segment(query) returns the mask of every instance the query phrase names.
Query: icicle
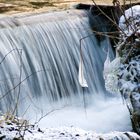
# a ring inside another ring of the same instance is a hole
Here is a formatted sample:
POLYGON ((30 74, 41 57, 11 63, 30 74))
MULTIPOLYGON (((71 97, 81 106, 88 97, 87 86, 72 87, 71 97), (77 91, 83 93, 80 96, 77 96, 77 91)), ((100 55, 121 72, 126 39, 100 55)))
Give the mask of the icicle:
POLYGON ((81 51, 80 57, 79 70, 79 75, 78 76, 80 85, 82 86, 80 87, 88 87, 87 81, 86 80, 84 76, 83 65, 82 53, 81 51))
POLYGON ((105 61, 104 64, 104 71, 103 69, 104 78, 105 80, 105 77, 108 72, 110 68, 110 63, 111 63, 109 55, 109 47, 108 49, 107 56, 105 61))

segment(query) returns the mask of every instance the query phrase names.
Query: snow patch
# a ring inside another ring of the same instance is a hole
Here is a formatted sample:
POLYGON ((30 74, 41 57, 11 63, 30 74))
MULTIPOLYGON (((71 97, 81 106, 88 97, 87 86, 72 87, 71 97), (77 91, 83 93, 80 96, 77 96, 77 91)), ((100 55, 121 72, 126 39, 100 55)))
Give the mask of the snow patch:
POLYGON ((140 5, 135 5, 137 6, 134 6, 125 11, 124 15, 122 15, 119 22, 119 26, 122 30, 123 31, 122 34, 123 37, 127 36, 131 36, 132 34, 132 33, 136 32, 140 32, 140 5), (124 34, 125 32, 125 36, 124 34))

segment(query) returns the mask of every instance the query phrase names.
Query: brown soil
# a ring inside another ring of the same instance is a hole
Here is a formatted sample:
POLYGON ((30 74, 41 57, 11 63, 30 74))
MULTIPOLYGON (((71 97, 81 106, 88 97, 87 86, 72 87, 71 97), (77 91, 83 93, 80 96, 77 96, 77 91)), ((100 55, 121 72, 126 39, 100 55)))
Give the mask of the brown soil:
MULTIPOLYGON (((48 12, 53 11, 64 10, 69 9, 73 7, 73 5, 75 5, 79 3, 89 4, 93 4, 92 0, 21 0, 0 0, 0 13, 8 14, 12 14, 24 12, 44 12, 44 11, 48 12)), ((96 0, 94 1, 98 4, 108 5, 112 5, 112 0, 96 0)), ((133 2, 140 2, 140 0, 130 0, 133 2)), ((124 0, 120 0, 120 1, 122 5, 124 0)), ((129 2, 129 0, 125 0, 128 4, 129 2)))

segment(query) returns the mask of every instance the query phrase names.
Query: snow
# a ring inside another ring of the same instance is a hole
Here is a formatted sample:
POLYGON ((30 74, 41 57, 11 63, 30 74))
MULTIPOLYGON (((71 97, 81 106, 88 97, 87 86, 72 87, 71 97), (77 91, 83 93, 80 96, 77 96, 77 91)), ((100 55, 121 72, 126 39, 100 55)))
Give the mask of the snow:
POLYGON ((129 10, 126 10, 123 16, 122 15, 119 22, 119 26, 123 32, 122 33, 123 37, 130 36, 131 36, 132 33, 136 32, 140 32, 140 5, 135 5, 137 6, 132 6, 134 7, 127 9, 129 10))
MULTIPOLYGON (((131 59, 129 63, 124 65, 123 63, 120 68, 120 72, 118 74, 119 80, 119 84, 118 82, 120 90, 124 93, 122 94, 129 94, 133 92, 138 92, 139 83, 140 71, 140 55, 138 56, 137 56, 131 59)), ((127 95, 123 95, 126 97, 127 97, 127 95)))
POLYGON ((121 35, 122 39, 118 47, 122 54, 123 63, 120 65, 118 73, 118 85, 121 93, 126 102, 127 105, 130 111, 132 122, 133 120, 133 129, 135 129, 139 134, 140 132, 140 127, 139 123, 140 115, 140 5, 136 5, 138 6, 134 6, 125 11, 125 17, 124 15, 120 18, 120 22, 119 25, 121 29, 121 35), (123 60, 128 60, 126 61, 123 60))
MULTIPOLYGON (((118 75, 119 81, 119 87, 121 91, 125 94, 128 94, 134 92, 138 92, 138 88, 140 83, 139 79, 140 77, 140 55, 134 55, 129 61, 129 63, 121 64, 118 75)), ((135 42, 131 42, 130 46, 131 45, 132 45, 140 40, 140 38, 136 35, 139 35, 136 33, 140 33, 140 5, 135 5, 137 6, 134 6, 125 11, 125 14, 122 16, 121 17, 119 23, 119 27, 121 28, 122 32, 121 32, 123 37, 125 41, 128 36, 132 36, 130 35, 135 34, 135 42), (124 35, 124 32, 127 36, 127 37, 124 35)), ((127 53, 127 49, 129 50, 129 48, 126 49, 126 50, 122 50, 124 54, 123 53, 124 57, 127 53)), ((137 49, 134 49, 135 52, 139 52, 139 51, 138 47, 137 49)), ((128 41, 127 41, 125 45, 127 45, 128 41)), ((138 54, 140 53, 135 53, 138 54)))
POLYGON ((50 128, 43 130, 40 129, 40 128, 33 126, 29 126, 25 129, 22 128, 22 124, 18 125, 14 123, 11 120, 8 125, 5 120, 3 126, 0 126, 0 133, 1 131, 0 137, 4 139, 2 140, 11 140, 14 138, 21 138, 21 136, 24 136, 24 139, 27 140, 100 140, 98 139, 107 140, 111 140, 115 139, 122 140, 122 139, 129 140, 129 137, 134 138, 132 139, 136 140, 140 139, 140 138, 137 134, 130 132, 114 132, 106 134, 98 134, 92 131, 86 131, 79 128, 73 127, 64 127, 54 128, 50 128))

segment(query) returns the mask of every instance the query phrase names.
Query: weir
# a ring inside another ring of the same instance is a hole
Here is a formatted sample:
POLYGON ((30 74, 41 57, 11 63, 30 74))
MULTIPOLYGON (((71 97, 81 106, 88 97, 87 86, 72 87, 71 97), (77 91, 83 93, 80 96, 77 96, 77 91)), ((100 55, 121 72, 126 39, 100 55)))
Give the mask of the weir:
MULTIPOLYGON (((103 77, 103 66, 107 53, 108 47, 110 51, 110 58, 113 59, 113 54, 109 40, 106 36, 100 42, 92 32, 89 23, 88 11, 82 11, 73 10, 69 11, 52 13, 44 13, 36 15, 16 16, 8 18, 9 17, 1 17, 0 22, 1 28, 0 31, 0 99, 1 97, 0 106, 1 110, 5 112, 9 111, 21 116, 24 115, 30 116, 33 112, 37 114, 49 112, 52 109, 58 109, 65 106, 73 106, 73 104, 83 105, 83 89, 80 85, 78 79, 78 75, 80 56, 80 39, 84 38, 81 43, 84 65, 84 74, 88 84, 88 87, 84 91, 86 98, 86 105, 87 107, 101 98, 108 99, 110 94, 105 88, 105 83, 103 77)), ((103 27, 104 32, 106 27, 103 27)))

